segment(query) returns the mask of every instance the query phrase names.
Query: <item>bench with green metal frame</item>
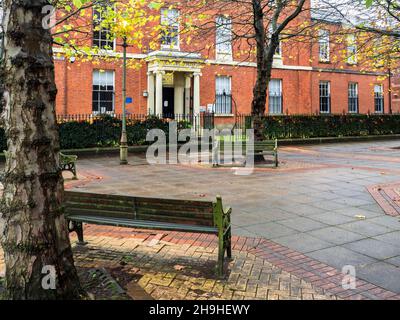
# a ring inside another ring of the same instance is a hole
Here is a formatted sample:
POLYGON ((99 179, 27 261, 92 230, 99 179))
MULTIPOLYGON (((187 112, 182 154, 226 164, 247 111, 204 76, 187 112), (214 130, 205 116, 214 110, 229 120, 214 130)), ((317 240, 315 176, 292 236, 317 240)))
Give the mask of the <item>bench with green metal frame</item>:
POLYGON ((140 197, 65 191, 65 216, 69 223, 69 232, 77 232, 79 244, 84 244, 83 230, 82 223, 95 224, 148 229, 181 231, 214 234, 218 236, 218 255, 217 272, 218 276, 222 276, 224 263, 225 251, 228 258, 231 258, 231 225, 230 220, 231 208, 224 210, 221 197, 217 196, 215 202, 169 199, 140 197))
MULTIPOLYGON (((233 155, 236 149, 241 147, 241 153, 245 155, 247 163, 248 157, 252 157, 268 155, 273 155, 273 165, 278 168, 278 139, 272 140, 254 141, 252 145, 247 146, 248 142, 244 141, 226 140, 229 146, 230 153, 233 155)), ((226 142, 216 139, 212 147, 213 157, 213 166, 215 167, 220 166, 219 160, 220 158, 220 153, 224 152, 226 142)))
POLYGON ((246 143, 244 143, 243 149, 246 150, 246 158, 247 157, 251 157, 268 155, 272 155, 273 157, 273 163, 275 167, 278 167, 279 162, 278 161, 278 143, 277 139, 273 140, 255 141, 254 142, 254 147, 249 146, 249 147, 250 148, 246 149, 246 143))
POLYGON ((60 153, 60 167, 62 171, 70 171, 73 175, 73 179, 75 180, 77 179, 76 166, 76 162, 78 157, 75 155, 66 155, 62 153, 60 153))

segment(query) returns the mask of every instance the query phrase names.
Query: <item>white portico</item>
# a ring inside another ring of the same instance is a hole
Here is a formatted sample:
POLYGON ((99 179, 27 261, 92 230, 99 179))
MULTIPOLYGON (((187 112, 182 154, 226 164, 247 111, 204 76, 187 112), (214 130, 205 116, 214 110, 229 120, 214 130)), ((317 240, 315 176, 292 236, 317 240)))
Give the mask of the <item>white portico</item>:
POLYGON ((174 51, 156 51, 149 54, 146 60, 148 64, 148 113, 164 117, 170 117, 176 114, 198 114, 200 111, 200 85, 201 69, 204 63, 199 54, 174 51))

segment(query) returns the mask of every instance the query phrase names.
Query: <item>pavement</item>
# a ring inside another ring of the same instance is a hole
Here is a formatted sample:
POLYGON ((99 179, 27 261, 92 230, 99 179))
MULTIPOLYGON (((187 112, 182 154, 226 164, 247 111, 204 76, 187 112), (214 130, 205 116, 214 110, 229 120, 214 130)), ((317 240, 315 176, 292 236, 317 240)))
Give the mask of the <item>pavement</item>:
POLYGON ((232 220, 234 236, 257 237, 270 240, 340 270, 347 265, 354 266, 357 277, 392 292, 400 293, 400 226, 399 217, 386 214, 368 190, 370 186, 392 184, 400 181, 400 140, 372 142, 331 144, 299 147, 294 146, 282 147, 279 151, 281 168, 258 168, 249 176, 235 175, 230 168, 213 169, 199 164, 187 165, 148 165, 142 156, 131 156, 129 165, 121 167, 116 157, 101 157, 93 159, 81 159, 78 163, 78 170, 94 177, 92 182, 81 186, 77 186, 77 190, 108 193, 172 198, 213 200, 217 194, 222 196, 224 204, 233 208, 232 220))
MULTIPOLYGON (((280 148, 280 168, 257 168, 248 176, 237 175, 231 168, 216 168, 196 163, 189 165, 148 165, 143 155, 130 155, 128 166, 120 166, 116 156, 106 156, 78 159, 79 181, 70 181, 66 172, 66 188, 81 191, 185 199, 214 200, 216 195, 221 195, 225 206, 232 206, 233 242, 233 261, 228 263, 226 279, 217 279, 209 272, 215 264, 217 245, 216 238, 210 235, 130 229, 85 225, 85 235, 89 245, 85 248, 74 246, 75 261, 79 267, 123 268, 131 277, 125 288, 134 288, 135 294, 143 288, 153 299, 400 299, 400 158, 400 141, 329 144, 310 146, 289 146, 280 148), (345 289, 343 284, 349 265, 355 270, 356 289, 345 289)), ((0 251, 0 277, 4 272, 3 258, 0 251)))

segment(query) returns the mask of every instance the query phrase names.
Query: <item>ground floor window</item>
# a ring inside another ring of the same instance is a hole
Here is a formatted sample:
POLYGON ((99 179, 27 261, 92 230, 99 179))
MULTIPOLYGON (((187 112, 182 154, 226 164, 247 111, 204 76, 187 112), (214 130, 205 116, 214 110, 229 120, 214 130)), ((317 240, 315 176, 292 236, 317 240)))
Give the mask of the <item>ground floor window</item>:
POLYGON ((92 109, 93 113, 114 113, 114 98, 115 94, 114 89, 114 71, 110 70, 103 71, 99 70, 93 70, 93 76, 92 109))
POLYGON ((231 114, 232 112, 232 105, 231 82, 231 77, 223 76, 217 76, 216 79, 216 97, 215 101, 214 112, 220 114, 231 114))
POLYGON ((328 81, 320 81, 319 86, 320 106, 320 113, 330 113, 331 106, 330 105, 331 101, 330 100, 330 82, 328 81))
POLYGON ((356 83, 349 83, 348 88, 348 103, 349 113, 358 113, 358 84, 356 83))
POLYGON ((282 80, 280 79, 271 79, 269 83, 269 96, 268 100, 269 104, 269 113, 272 114, 282 114, 282 80))
POLYGON ((384 104, 383 89, 383 85, 379 84, 374 86, 374 99, 375 109, 375 113, 383 113, 384 111, 384 104))

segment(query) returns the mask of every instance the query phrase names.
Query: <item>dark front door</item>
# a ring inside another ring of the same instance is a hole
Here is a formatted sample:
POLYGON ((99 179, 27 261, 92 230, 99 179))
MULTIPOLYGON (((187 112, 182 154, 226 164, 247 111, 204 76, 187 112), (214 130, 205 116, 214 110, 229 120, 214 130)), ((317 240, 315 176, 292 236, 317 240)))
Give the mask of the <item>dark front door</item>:
POLYGON ((163 88, 163 117, 166 118, 174 118, 174 88, 163 88))

